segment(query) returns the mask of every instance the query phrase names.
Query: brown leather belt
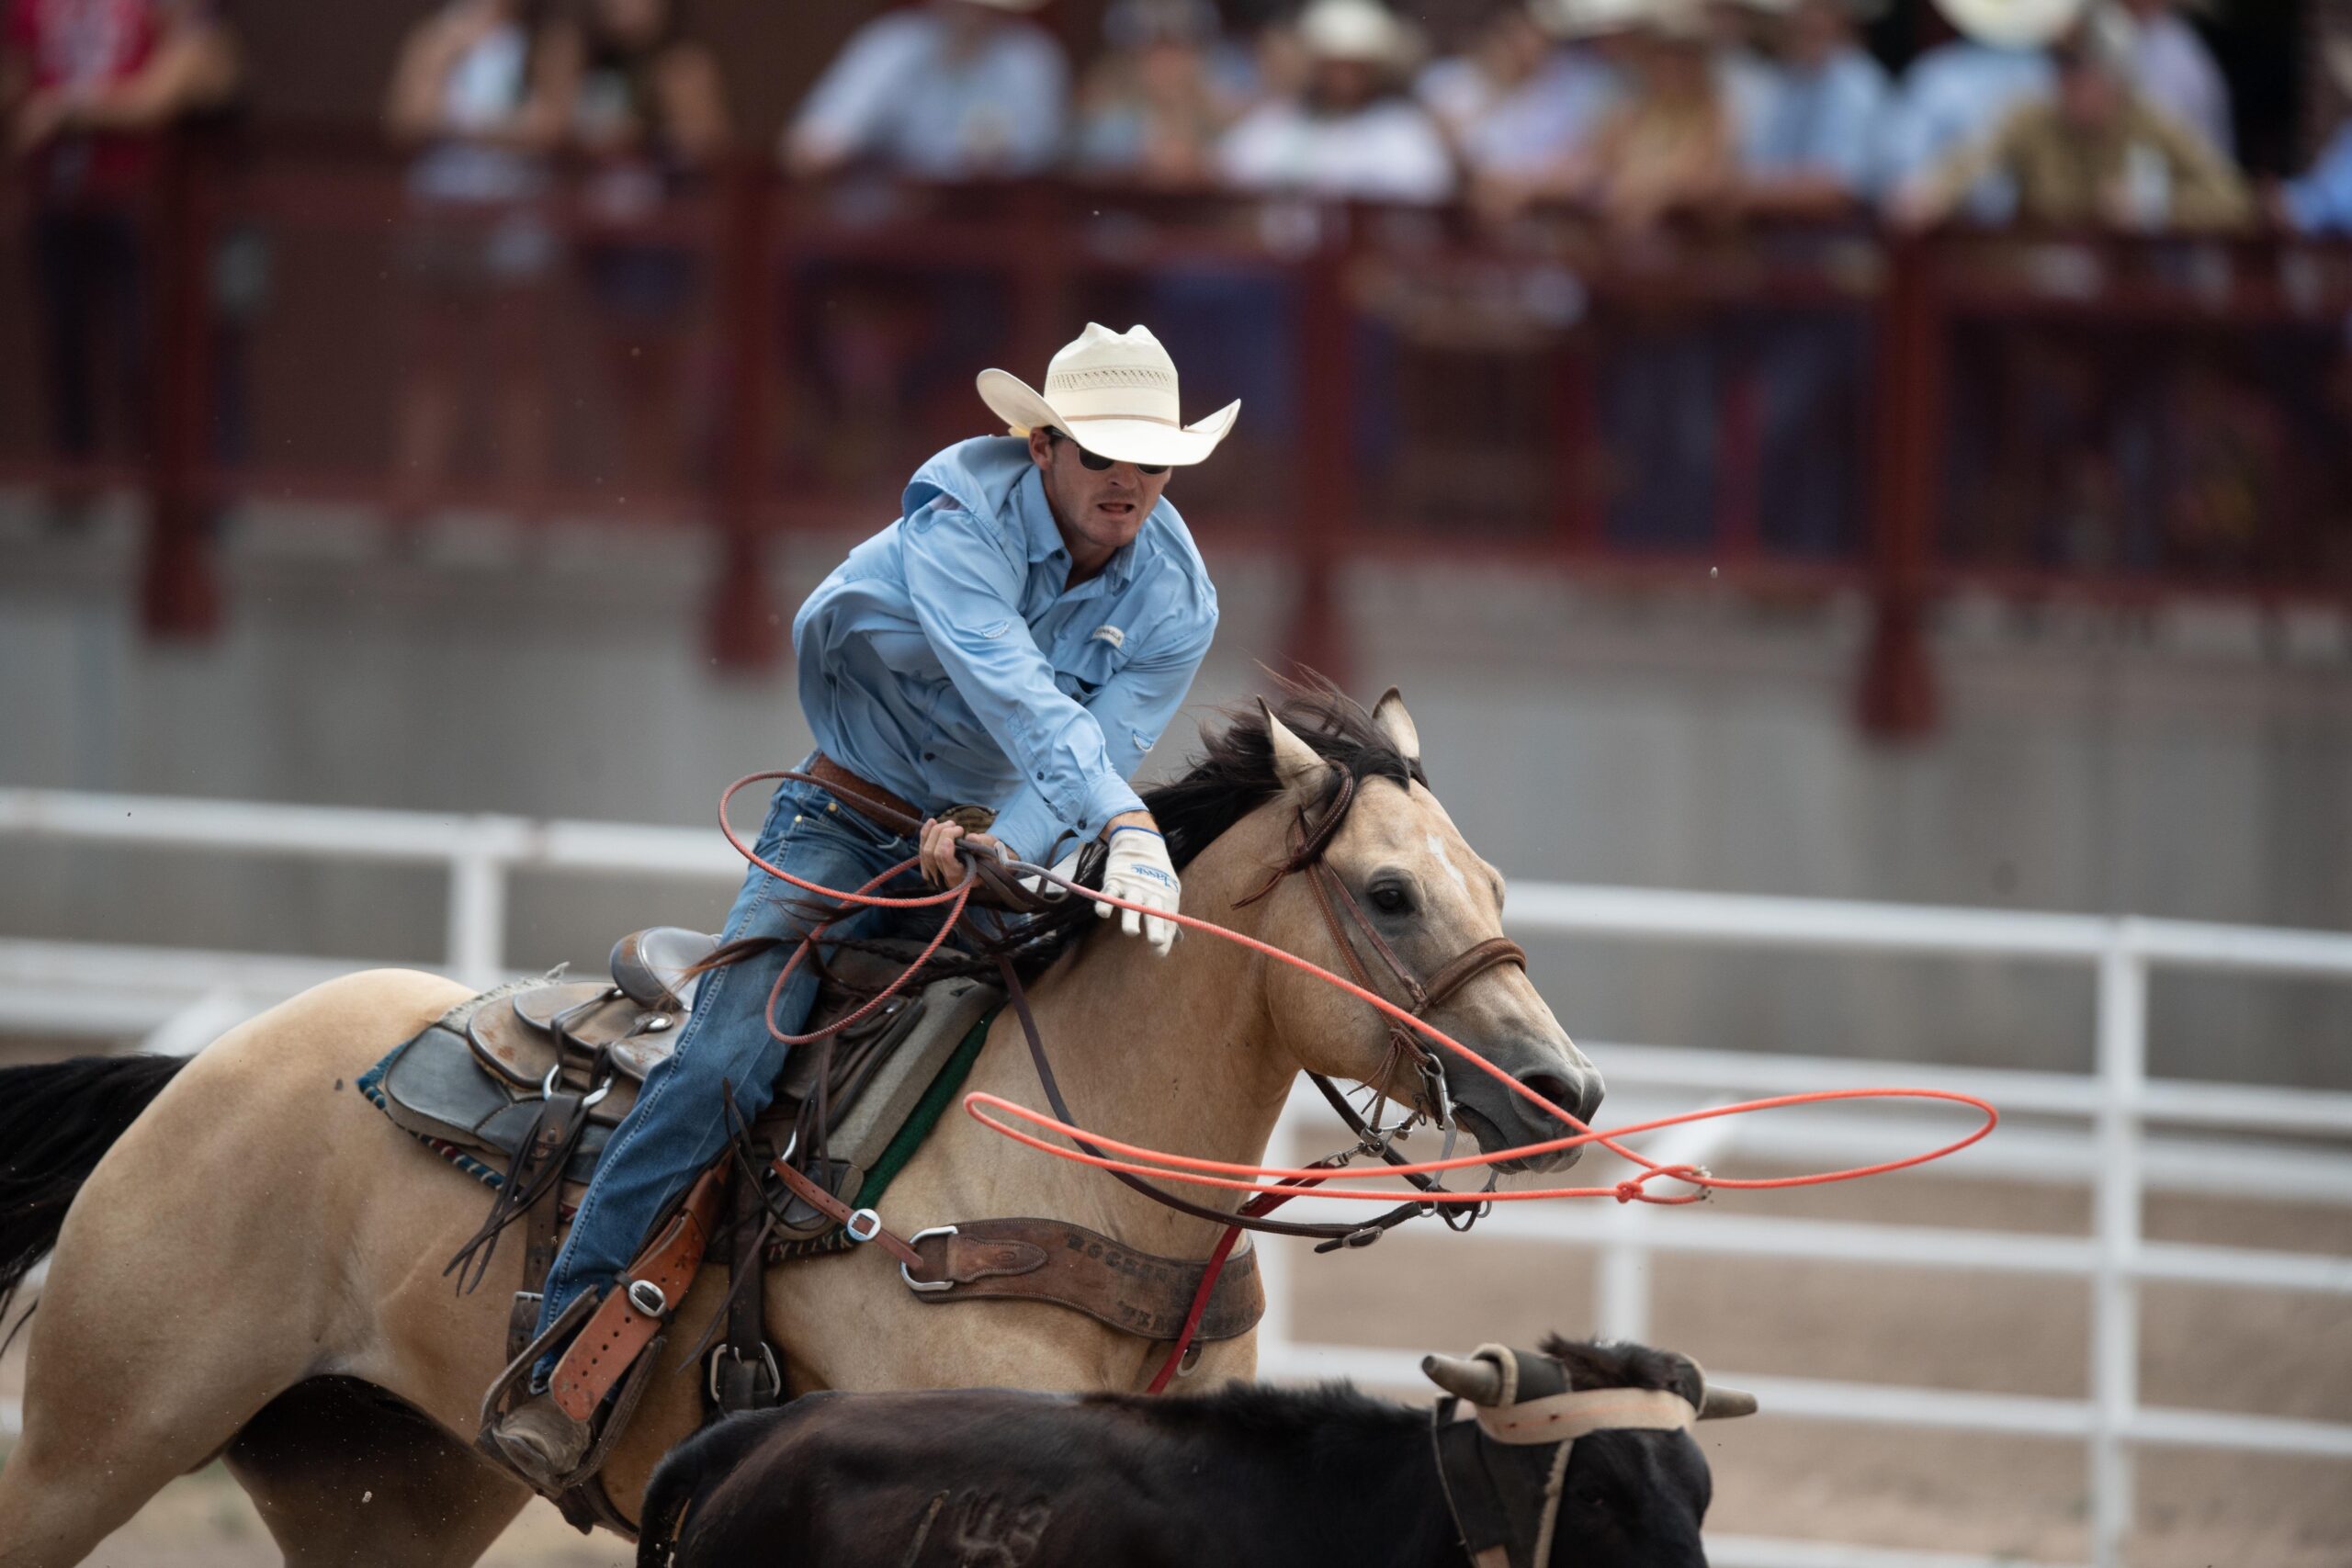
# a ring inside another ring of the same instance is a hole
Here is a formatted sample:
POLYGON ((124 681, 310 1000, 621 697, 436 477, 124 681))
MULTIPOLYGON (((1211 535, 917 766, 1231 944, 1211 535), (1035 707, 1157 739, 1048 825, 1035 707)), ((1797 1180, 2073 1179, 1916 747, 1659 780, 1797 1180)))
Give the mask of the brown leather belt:
POLYGON ((893 833, 912 837, 925 818, 925 813, 891 792, 863 778, 819 751, 803 771, 836 793, 876 824, 893 833), (893 814, 900 820, 889 820, 893 814))
POLYGON ((986 833, 993 824, 995 811, 989 807, 962 805, 949 807, 935 814, 926 813, 885 788, 862 777, 821 753, 816 752, 804 773, 861 808, 859 813, 887 830, 910 838, 918 835, 922 824, 933 816, 956 823, 970 832, 986 833))

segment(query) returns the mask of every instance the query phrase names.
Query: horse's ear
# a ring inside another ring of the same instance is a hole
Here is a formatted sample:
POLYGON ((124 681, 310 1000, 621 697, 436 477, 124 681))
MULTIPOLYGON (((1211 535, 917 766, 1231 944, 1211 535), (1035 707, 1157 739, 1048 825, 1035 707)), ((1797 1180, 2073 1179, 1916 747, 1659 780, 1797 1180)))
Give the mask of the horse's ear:
POLYGON ((1267 722, 1276 776, 1287 790, 1304 794, 1317 790, 1333 765, 1283 724, 1261 697, 1259 703, 1267 722))
POLYGON ((1374 724, 1408 764, 1418 764, 1420 760, 1420 745, 1416 726, 1405 706, 1398 689, 1392 685, 1379 700, 1371 714, 1374 724))

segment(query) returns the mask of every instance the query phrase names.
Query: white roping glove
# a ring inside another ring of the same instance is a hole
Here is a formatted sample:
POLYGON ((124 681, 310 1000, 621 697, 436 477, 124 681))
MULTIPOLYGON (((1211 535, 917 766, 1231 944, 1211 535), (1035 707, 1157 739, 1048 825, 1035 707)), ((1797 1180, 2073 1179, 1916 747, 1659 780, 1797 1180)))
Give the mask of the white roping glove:
MULTIPOLYGON (((1108 858, 1102 886, 1107 894, 1155 909, 1173 912, 1179 906, 1182 889, 1160 833, 1134 826, 1115 829, 1108 841, 1108 858)), ((1142 934, 1163 957, 1174 945, 1179 930, 1172 920, 1121 909, 1123 930, 1129 935, 1142 934)), ((1113 905, 1097 903, 1097 916, 1107 917, 1115 912, 1113 905)))

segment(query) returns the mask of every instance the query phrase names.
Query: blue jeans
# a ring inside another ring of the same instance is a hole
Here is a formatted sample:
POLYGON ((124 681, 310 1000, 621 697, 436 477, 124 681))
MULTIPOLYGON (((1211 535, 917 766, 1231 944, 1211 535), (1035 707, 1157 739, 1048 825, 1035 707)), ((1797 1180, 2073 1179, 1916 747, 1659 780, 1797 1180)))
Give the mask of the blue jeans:
MULTIPOLYGON (((615 1131, 545 1286, 540 1332, 583 1290, 616 1281, 666 1207, 723 1151, 729 1132, 723 1097, 729 1089, 747 1120, 764 1108, 788 1048, 773 1037, 763 1016, 769 993, 793 950, 789 944, 703 975, 691 1013, 668 1059, 649 1072, 634 1107, 615 1131)), ((820 786, 786 781, 777 789, 755 848, 763 859, 820 886, 848 892, 917 852, 917 844, 859 816, 820 786)), ((820 899, 751 866, 725 924, 724 938, 805 935, 820 899)), ((773 1016, 778 1031, 801 1032, 814 1003, 819 980, 805 964, 777 998, 773 1016)), ((842 937, 875 934, 892 912, 870 909, 843 917, 830 929, 842 937)), ((900 897, 922 888, 911 873, 879 891, 900 897)), ((550 1352, 536 1369, 540 1381, 551 1372, 557 1356, 550 1352)))

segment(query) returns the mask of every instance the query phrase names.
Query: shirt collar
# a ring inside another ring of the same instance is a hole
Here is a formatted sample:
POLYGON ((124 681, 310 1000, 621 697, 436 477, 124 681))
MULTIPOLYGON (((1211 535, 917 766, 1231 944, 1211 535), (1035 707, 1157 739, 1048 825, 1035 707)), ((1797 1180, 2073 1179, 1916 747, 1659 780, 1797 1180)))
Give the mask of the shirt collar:
MULTIPOLYGON (((1023 528, 1026 559, 1033 566, 1058 558, 1064 565, 1066 580, 1069 556, 1044 491, 1042 471, 1033 465, 1015 489, 1015 505, 1023 528)), ((1136 571, 1136 558, 1142 535, 1115 552, 1094 581, 1103 582, 1114 591, 1125 591, 1136 571)))

